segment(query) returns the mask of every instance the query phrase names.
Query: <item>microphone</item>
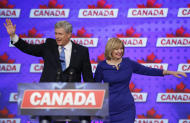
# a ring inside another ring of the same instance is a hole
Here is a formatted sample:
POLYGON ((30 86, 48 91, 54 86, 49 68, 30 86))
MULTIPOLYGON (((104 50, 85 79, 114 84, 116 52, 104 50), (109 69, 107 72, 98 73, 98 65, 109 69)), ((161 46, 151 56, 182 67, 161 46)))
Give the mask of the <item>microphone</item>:
POLYGON ((61 69, 59 67, 56 74, 56 82, 60 82, 61 80, 61 69))
MULTIPOLYGON (((56 77, 56 82, 58 82, 65 81, 62 74, 63 74, 62 69, 62 67, 60 65, 57 70, 56 77)), ((62 62, 65 62, 65 60, 59 59, 59 64, 61 65, 62 62)))
POLYGON ((76 70, 75 69, 71 67, 68 72, 68 82, 73 82, 75 80, 75 76, 76 70))

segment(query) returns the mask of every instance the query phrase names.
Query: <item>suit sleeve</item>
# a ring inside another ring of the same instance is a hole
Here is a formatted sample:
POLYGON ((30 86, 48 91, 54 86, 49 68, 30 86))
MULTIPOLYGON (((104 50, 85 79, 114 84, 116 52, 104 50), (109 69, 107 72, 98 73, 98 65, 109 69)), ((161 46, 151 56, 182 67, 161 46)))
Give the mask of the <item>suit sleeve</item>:
POLYGON ((29 44, 25 41, 23 39, 19 38, 19 41, 14 44, 15 46, 16 47, 23 52, 27 54, 39 57, 42 57, 43 55, 43 50, 45 47, 45 43, 43 44, 29 44))
POLYGON ((141 74, 141 75, 156 76, 165 76, 163 74, 163 70, 160 69, 150 68, 140 64, 134 61, 130 60, 133 70, 133 73, 141 74))
POLYGON ((102 71, 101 66, 102 65, 98 64, 95 72, 94 79, 95 82, 102 82, 103 78, 102 75, 102 71))
POLYGON ((82 71, 83 80, 86 82, 93 82, 93 77, 91 65, 89 57, 89 53, 88 48, 83 48, 85 49, 83 62, 82 71))

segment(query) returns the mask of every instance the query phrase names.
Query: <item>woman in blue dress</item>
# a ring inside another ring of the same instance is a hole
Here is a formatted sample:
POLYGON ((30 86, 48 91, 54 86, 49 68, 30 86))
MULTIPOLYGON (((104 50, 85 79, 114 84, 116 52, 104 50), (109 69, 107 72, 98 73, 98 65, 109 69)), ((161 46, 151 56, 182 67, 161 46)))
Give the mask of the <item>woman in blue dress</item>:
POLYGON ((100 82, 104 81, 109 83, 109 117, 110 123, 134 123, 136 113, 134 100, 131 93, 129 89, 129 83, 131 79, 132 73, 140 74, 145 75, 152 76, 156 76, 173 75, 179 78, 181 77, 178 75, 182 75, 186 77, 186 74, 183 72, 168 71, 157 69, 146 67, 136 62, 129 59, 130 58, 125 58, 123 57, 124 53, 124 45, 122 41, 120 39, 116 38, 112 38, 110 39, 109 39, 106 46, 105 53, 106 60, 103 61, 98 64, 95 74, 94 78, 96 82, 100 82))

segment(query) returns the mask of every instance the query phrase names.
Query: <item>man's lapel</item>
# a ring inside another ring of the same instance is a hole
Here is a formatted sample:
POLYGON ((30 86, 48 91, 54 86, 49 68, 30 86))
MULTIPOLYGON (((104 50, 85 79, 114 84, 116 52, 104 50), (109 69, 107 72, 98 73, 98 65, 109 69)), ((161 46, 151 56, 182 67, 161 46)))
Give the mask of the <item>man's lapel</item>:
POLYGON ((61 66, 60 62, 59 57, 58 45, 56 45, 56 47, 55 45, 53 49, 54 51, 55 56, 54 54, 54 56, 57 64, 56 65, 57 68, 60 68, 61 66))

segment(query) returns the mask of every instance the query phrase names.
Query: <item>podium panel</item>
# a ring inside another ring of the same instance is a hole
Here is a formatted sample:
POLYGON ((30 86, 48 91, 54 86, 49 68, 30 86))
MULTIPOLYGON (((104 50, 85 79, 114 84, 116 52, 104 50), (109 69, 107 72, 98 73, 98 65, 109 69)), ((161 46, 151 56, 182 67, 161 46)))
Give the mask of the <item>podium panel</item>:
POLYGON ((50 83, 20 83, 18 86, 18 109, 19 107, 18 113, 22 115, 48 116, 98 116, 105 117, 109 115, 108 112, 108 85, 107 83, 101 84, 103 83, 78 83, 80 82, 72 83, 65 83, 67 82, 61 83, 54 82, 50 83))

